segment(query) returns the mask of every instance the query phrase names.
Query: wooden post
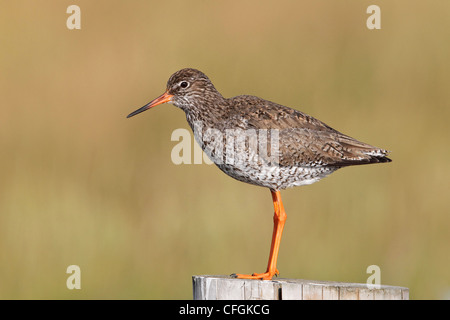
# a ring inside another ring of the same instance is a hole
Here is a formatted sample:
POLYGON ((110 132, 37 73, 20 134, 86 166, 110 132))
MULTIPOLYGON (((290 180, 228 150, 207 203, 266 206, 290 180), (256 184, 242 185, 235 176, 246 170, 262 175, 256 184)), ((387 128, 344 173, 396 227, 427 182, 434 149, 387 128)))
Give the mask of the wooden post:
POLYGON ((227 276, 215 276, 203 275, 201 276, 193 276, 193 296, 194 300, 409 300, 409 289, 404 287, 381 285, 380 288, 369 288, 367 284, 334 282, 309 280, 277 278, 269 281, 260 280, 237 279, 227 276))

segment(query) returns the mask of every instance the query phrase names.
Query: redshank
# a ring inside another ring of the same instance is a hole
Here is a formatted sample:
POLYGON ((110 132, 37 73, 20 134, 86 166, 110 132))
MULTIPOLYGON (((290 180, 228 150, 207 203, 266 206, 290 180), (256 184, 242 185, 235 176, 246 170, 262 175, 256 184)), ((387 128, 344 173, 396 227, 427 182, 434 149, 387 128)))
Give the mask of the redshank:
POLYGON ((278 275, 277 261, 282 233, 286 219, 286 215, 279 191, 291 187, 310 184, 318 181, 340 168, 353 165, 390 162, 388 151, 359 141, 341 133, 322 122, 300 111, 253 96, 247 95, 225 98, 218 92, 208 77, 200 71, 189 67, 176 72, 169 79, 164 93, 141 108, 129 114, 127 118, 131 117, 162 103, 171 103, 185 112, 187 120, 194 133, 195 138, 205 152, 218 167, 228 175, 240 181, 270 189, 274 208, 274 225, 267 269, 265 273, 243 274, 232 274, 236 278, 270 280, 274 275, 278 275))

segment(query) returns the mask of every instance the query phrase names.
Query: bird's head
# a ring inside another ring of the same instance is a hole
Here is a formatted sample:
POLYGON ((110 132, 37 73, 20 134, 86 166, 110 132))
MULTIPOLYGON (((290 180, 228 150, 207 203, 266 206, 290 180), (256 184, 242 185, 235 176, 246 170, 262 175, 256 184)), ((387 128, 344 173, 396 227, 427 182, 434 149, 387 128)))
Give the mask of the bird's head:
POLYGON ((162 95, 127 116, 128 118, 147 110, 157 105, 164 103, 170 103, 186 111, 200 104, 204 104, 205 102, 219 97, 223 98, 206 75, 198 70, 190 68, 185 68, 174 73, 168 80, 166 90, 162 95))

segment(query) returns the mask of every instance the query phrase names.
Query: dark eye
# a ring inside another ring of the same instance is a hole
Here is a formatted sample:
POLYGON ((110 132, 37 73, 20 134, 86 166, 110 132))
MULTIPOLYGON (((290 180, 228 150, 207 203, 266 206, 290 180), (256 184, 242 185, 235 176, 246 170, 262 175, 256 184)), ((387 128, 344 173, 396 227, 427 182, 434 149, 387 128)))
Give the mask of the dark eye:
POLYGON ((189 85, 189 83, 185 81, 181 81, 183 82, 180 82, 180 87, 183 88, 187 88, 189 85))

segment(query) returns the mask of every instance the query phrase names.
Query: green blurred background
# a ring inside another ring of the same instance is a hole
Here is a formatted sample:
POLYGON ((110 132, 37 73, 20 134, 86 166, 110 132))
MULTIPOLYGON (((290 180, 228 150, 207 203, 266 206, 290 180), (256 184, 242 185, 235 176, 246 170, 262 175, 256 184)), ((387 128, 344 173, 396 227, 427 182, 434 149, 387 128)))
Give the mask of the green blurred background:
POLYGON ((191 275, 264 272, 271 240, 273 208, 269 191, 232 180, 212 165, 173 165, 170 156, 175 142, 170 140, 173 129, 188 128, 183 112, 170 105, 163 105, 129 120, 126 115, 163 93, 168 76, 184 67, 195 67, 206 73, 225 97, 249 93, 301 110, 354 137, 392 151, 393 163, 342 169, 320 183, 281 192, 288 217, 278 263, 282 277, 366 283, 366 268, 373 263, 381 268, 381 283, 409 287, 411 299, 441 299, 450 297, 449 167, 450 65, 450 2, 414 0, 232 1, 62 1, 2 0, 0 14, 0 299, 77 299, 82 298, 191 299, 191 275), (81 290, 66 289, 66 268, 73 263, 81 267, 81 290), (374 3, 381 7, 382 30, 367 30, 367 7, 374 3), (81 6, 81 30, 66 29, 67 9, 72 3, 81 6))

